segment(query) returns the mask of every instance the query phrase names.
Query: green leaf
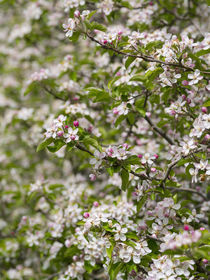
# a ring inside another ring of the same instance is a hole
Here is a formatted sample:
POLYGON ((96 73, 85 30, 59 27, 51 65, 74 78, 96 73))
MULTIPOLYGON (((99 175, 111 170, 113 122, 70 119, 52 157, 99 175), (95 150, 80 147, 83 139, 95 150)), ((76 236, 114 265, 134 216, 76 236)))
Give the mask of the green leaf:
POLYGON ((147 195, 144 196, 138 201, 137 206, 137 212, 139 212, 145 203, 147 199, 147 195))
POLYGON ((109 101, 110 97, 109 99, 109 93, 102 89, 91 87, 86 89, 88 92, 88 96, 92 98, 93 98, 93 102, 96 102, 109 101))
POLYGON ((102 149, 97 140, 93 138, 89 137, 91 136, 87 136, 81 141, 85 144, 83 145, 90 145, 97 149, 97 150, 102 151, 102 149))
POLYGON ((210 99, 208 100, 205 102, 204 102, 203 106, 206 107, 210 107, 210 99))
POLYGON ((146 46, 146 50, 151 51, 152 50, 153 52, 154 49, 161 48, 163 46, 164 42, 160 41, 152 41, 154 42, 149 42, 146 46))
POLYGON ((129 174, 127 170, 122 169, 121 173, 120 174, 122 182, 121 189, 124 191, 127 189, 129 181, 129 174))
POLYGON ((115 265, 112 261, 109 267, 109 272, 110 280, 115 280, 117 276, 117 275, 124 265, 122 262, 118 263, 115 263, 115 265))
POLYGON ((53 138, 49 138, 45 140, 45 141, 38 145, 36 152, 37 151, 38 152, 42 150, 52 143, 53 142, 53 138))
POLYGON ((150 70, 145 74, 145 78, 147 82, 151 83, 155 78, 159 76, 159 74, 163 72, 164 70, 160 67, 159 67, 154 70, 150 70))
POLYGON ((145 79, 144 75, 140 74, 137 74, 133 76, 130 80, 131 81, 141 81, 141 82, 145 81, 145 79))
POLYGON ((129 66, 130 66, 130 64, 137 58, 133 57, 128 57, 125 63, 126 70, 129 66))
POLYGON ((50 152, 54 153, 61 149, 65 144, 63 141, 56 141, 55 143, 54 141, 54 146, 48 146, 47 148, 50 152))
POLYGON ((116 127, 127 117, 124 115, 120 115, 115 122, 115 127, 116 127))
POLYGON ((202 56, 210 53, 210 47, 209 49, 203 50, 201 50, 195 53, 195 55, 199 57, 200 56, 202 56))
POLYGON ((111 260, 112 258, 112 254, 114 247, 112 243, 109 248, 106 248, 106 252, 109 259, 111 260))
POLYGON ((99 22, 91 22, 91 30, 99 30, 105 32, 106 32, 107 28, 103 25, 98 23, 99 22))
POLYGON ((124 161, 125 164, 132 164, 130 165, 140 164, 140 160, 137 156, 133 155, 131 156, 124 161))

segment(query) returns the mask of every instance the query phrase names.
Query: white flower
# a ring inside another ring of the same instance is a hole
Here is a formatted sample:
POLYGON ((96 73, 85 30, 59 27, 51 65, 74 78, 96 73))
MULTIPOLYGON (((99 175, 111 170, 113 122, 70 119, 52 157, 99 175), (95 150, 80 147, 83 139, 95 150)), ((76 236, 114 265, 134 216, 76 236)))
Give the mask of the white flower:
POLYGON ((73 34, 73 32, 76 26, 75 20, 71 18, 70 19, 69 17, 68 22, 67 24, 63 24, 64 32, 66 32, 66 37, 71 37, 73 34))
POLYGON ((102 159, 105 157, 105 153, 100 153, 100 152, 96 150, 94 153, 94 158, 91 158, 90 160, 90 164, 95 165, 95 168, 98 169, 102 162, 102 159))
POLYGON ((54 120, 54 123, 55 127, 60 128, 62 128, 63 124, 66 120, 66 116, 62 115, 58 115, 60 116, 58 118, 54 120))
POLYGON ((200 79, 201 80, 203 78, 200 74, 200 72, 197 68, 193 74, 188 74, 188 78, 192 80, 189 82, 189 85, 193 85, 198 83, 200 79))
POLYGON ((189 172, 192 177, 192 182, 193 182, 197 183, 197 179, 198 171, 199 170, 191 168, 190 167, 189 172))
POLYGON ((52 127, 48 128, 44 135, 45 135, 45 136, 47 139, 52 137, 53 138, 55 139, 57 137, 57 133, 58 129, 54 124, 52 127))
POLYGON ((125 233, 127 233, 128 229, 124 227, 123 229, 120 224, 117 224, 115 225, 116 229, 114 231, 115 233, 114 238, 116 242, 118 240, 125 241, 126 239, 125 233))
POLYGON ((105 0, 103 1, 97 5, 100 11, 104 13, 106 14, 104 15, 108 15, 112 12, 113 6, 114 4, 112 0, 105 0))
POLYGON ((144 155, 141 161, 143 165, 144 164, 148 163, 150 165, 154 164, 153 163, 153 159, 154 161, 155 157, 150 155, 151 154, 148 153, 144 154, 144 155))
POLYGON ((66 143, 68 143, 72 141, 75 141, 79 139, 79 136, 77 134, 78 130, 77 128, 73 130, 70 126, 68 129, 68 131, 64 136, 66 139, 66 143))

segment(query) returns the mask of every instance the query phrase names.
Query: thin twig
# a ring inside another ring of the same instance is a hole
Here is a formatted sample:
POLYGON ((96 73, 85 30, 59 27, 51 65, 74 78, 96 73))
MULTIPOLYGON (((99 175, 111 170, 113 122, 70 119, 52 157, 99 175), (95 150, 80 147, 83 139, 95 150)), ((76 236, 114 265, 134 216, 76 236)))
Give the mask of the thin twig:
MULTIPOLYGON (((84 34, 92 41, 98 44, 103 48, 109 50, 114 51, 114 52, 127 57, 141 58, 142 59, 145 61, 149 62, 153 62, 166 65, 169 66, 177 67, 178 68, 182 68, 188 71, 194 71, 196 70, 190 67, 184 66, 183 64, 179 63, 172 63, 159 60, 149 56, 143 55, 138 55, 134 54, 126 53, 115 48, 111 46, 103 44, 88 33, 83 31, 84 34)), ((210 72, 206 71, 199 70, 201 71, 201 72, 206 74, 210 74, 210 72)))
POLYGON ((199 192, 194 189, 190 188, 180 188, 166 187, 166 189, 168 189, 173 190, 179 192, 177 191, 181 191, 186 192, 184 191, 194 193, 202 197, 203 199, 203 200, 207 201, 207 197, 202 193, 199 192))
POLYGON ((148 122, 155 132, 156 132, 166 140, 169 144, 174 145, 174 141, 164 132, 157 127, 151 120, 149 117, 145 116, 145 120, 148 122))

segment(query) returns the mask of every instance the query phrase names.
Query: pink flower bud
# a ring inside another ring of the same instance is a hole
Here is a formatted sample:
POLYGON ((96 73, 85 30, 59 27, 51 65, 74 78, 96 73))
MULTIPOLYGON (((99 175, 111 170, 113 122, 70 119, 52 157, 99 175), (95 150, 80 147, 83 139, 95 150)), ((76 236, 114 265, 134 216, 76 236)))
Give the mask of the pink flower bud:
POLYGON ((191 103, 191 99, 189 98, 187 98, 187 103, 190 104, 191 103))
POLYGON ((87 218, 91 215, 87 212, 86 212, 83 214, 84 218, 87 218))
POLYGON ((204 264, 207 264, 208 262, 208 260, 206 259, 204 259, 202 260, 204 264))
POLYGON ((69 126, 67 125, 65 125, 65 129, 68 129, 69 126))
POLYGON ((99 205, 100 204, 96 201, 94 201, 93 204, 94 207, 98 207, 99 205))
POLYGON ((113 114, 117 115, 119 113, 117 108, 113 108, 113 114))
POLYGON ((186 95, 182 95, 182 99, 185 100, 186 100, 186 95))
POLYGON ((103 44, 107 44, 108 42, 109 41, 105 40, 104 39, 103 44))
POLYGON ((70 138, 70 139, 74 141, 75 139, 75 135, 71 135, 70 138))
POLYGON ((140 144, 142 144, 140 139, 136 139, 136 144, 140 146, 142 145, 140 144))
POLYGON ((151 112, 147 112, 144 114, 148 117, 151 117, 151 112))
POLYGON ((64 133, 63 131, 58 131, 57 134, 58 137, 62 137, 64 133))
POLYGON ((116 76, 121 76, 121 73, 118 71, 116 74, 116 76))
POLYGON ((184 225, 184 229, 185 231, 189 231, 190 228, 189 225, 184 225))
POLYGON ((207 113, 208 111, 206 107, 202 107, 201 109, 203 113, 207 113))
POLYGON ((175 110, 171 110, 170 114, 172 115, 176 115, 176 111, 175 110))
POLYGON ((21 220, 21 221, 26 222, 28 218, 27 216, 23 216, 21 220))
POLYGON ((78 101, 80 99, 78 97, 74 97, 73 99, 74 101, 78 101))
POLYGON ((65 245, 68 249, 71 245, 71 241, 67 239, 65 242, 65 245))
POLYGON ((79 122, 78 121, 74 121, 73 124, 76 128, 77 127, 79 126, 79 122))
POLYGON ((88 132, 92 133, 93 129, 92 125, 91 124, 88 128, 88 132))
POLYGON ((73 256, 72 260, 73 258, 73 261, 77 261, 78 260, 78 256, 73 256))
POLYGON ((201 227, 200 230, 203 231, 206 229, 203 227, 201 227))
POLYGON ((136 155, 139 157, 137 158, 141 158, 140 159, 144 156, 141 154, 136 155))
POLYGON ((154 156, 157 160, 159 157, 159 155, 158 154, 154 154, 154 156))
POLYGON ((206 134, 204 138, 205 140, 209 140, 210 138, 210 134, 206 134))
POLYGON ((96 179, 96 175, 94 174, 90 174, 89 177, 91 181, 95 181, 96 179))
POLYGON ((156 172, 157 171, 156 168, 151 168, 151 172, 156 172))
POLYGON ((124 143, 123 146, 125 149, 128 149, 129 145, 126 143, 124 143))
POLYGON ((77 9, 74 13, 74 17, 75 17, 79 18, 80 17, 80 13, 77 9))
POLYGON ((190 83, 186 80, 183 80, 182 83, 182 85, 186 86, 190 83))
POLYGON ((118 35, 122 35, 123 33, 124 32, 120 31, 119 30, 118 35))

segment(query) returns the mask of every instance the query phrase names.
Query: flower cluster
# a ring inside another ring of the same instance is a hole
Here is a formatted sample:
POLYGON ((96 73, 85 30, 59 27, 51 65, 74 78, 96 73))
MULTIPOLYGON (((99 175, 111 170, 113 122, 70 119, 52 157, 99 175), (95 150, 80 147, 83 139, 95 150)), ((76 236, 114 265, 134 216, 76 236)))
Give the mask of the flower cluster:
POLYGON ((0 279, 5 280, 50 280, 88 280, 92 279, 111 280, 188 280, 195 279, 204 280, 209 278, 209 220, 210 210, 208 181, 210 173, 208 156, 210 135, 209 100, 209 42, 207 1, 148 1, 138 0, 124 1, 104 0, 100 1, 72 0, 53 1, 41 0, 0 1, 0 133, 0 279))

